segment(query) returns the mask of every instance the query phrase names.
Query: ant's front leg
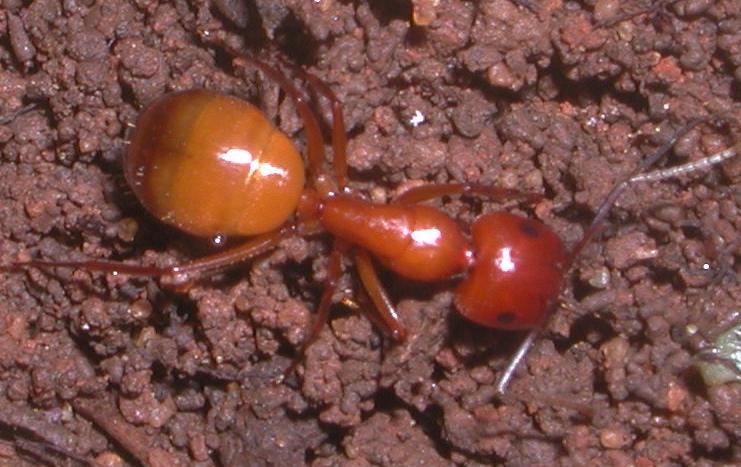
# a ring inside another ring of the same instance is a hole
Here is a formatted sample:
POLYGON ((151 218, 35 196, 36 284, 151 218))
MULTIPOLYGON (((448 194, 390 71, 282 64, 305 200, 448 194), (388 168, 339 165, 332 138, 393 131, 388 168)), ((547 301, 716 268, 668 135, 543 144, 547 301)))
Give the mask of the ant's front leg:
POLYGON ((368 252, 359 248, 355 254, 355 262, 359 277, 365 290, 376 309, 378 313, 376 322, 397 342, 403 341, 406 337, 407 333, 406 329, 402 326, 398 313, 392 303, 379 279, 371 258, 368 252))

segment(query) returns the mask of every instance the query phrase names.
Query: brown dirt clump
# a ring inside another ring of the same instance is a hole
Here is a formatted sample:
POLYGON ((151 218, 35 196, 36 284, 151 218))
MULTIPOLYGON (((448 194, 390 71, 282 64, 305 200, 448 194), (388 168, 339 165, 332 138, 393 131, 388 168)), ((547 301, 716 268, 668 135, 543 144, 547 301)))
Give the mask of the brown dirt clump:
MULTIPOLYGON (((279 386, 273 383, 305 337, 327 269, 327 238, 292 239, 251 264, 183 286, 172 281, 101 274, 83 270, 27 271, 0 274, 0 464, 97 465, 357 465, 542 464, 650 465, 741 463, 741 384, 705 387, 692 368, 692 358, 712 337, 738 320, 741 295, 738 278, 741 161, 737 157, 707 172, 633 187, 623 195, 602 236, 585 250, 565 284, 560 305, 502 401, 494 401, 494 383, 521 336, 479 328, 458 316, 452 304, 452 283, 422 285, 383 275, 411 337, 404 344, 391 344, 361 315, 339 305, 295 376, 279 386)), ((0 12, 0 265, 35 258, 51 260, 114 259, 154 265, 172 264, 207 254, 212 246, 164 227, 145 213, 123 181, 120 163, 129 125, 143 106, 165 92, 198 87, 212 88, 256 102, 303 148, 301 121, 274 83, 256 73, 233 68, 219 41, 246 48, 272 62, 280 56, 322 78, 342 100, 348 128, 351 188, 381 202, 419 182, 473 182, 521 189, 546 195, 528 214, 550 225, 569 245, 577 241, 612 185, 695 116, 724 114, 732 123, 699 126, 675 145, 669 164, 701 158, 739 141, 741 70, 741 11, 736 0, 644 2, 478 1, 194 0, 4 1, 0 12)), ((485 200, 453 199, 435 204, 465 223, 498 206, 485 200)), ((340 290, 351 290, 355 279, 347 273, 340 290)))

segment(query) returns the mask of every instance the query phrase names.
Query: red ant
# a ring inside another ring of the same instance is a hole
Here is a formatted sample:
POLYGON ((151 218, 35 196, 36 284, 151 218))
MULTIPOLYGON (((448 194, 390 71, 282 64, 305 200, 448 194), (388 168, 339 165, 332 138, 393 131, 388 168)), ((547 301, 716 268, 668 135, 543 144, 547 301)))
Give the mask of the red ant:
MULTIPOLYGON (((540 196, 494 187, 459 183, 426 185, 410 189, 388 205, 374 204, 351 194, 347 187, 346 135, 341 104, 329 87, 311 74, 302 73, 309 85, 330 102, 333 116, 331 139, 334 155, 334 176, 326 170, 324 144, 318 120, 301 91, 273 66, 254 58, 248 59, 270 78, 292 99, 303 122, 307 139, 308 186, 301 156, 287 137, 272 125, 258 109, 244 101, 210 91, 193 90, 163 95, 140 114, 124 159, 125 177, 139 200, 154 216, 188 233, 200 236, 253 236, 241 245, 183 265, 163 268, 104 261, 33 261, 15 263, 10 267, 69 267, 123 274, 153 276, 191 274, 216 270, 249 260, 275 247, 287 237, 327 232, 334 237, 327 274, 314 323, 298 356, 312 343, 325 324, 342 269, 342 256, 352 254, 363 287, 380 314, 373 320, 397 341, 405 339, 406 331, 378 276, 371 256, 388 269, 408 279, 431 282, 461 277, 455 293, 455 306, 465 318, 490 328, 530 331, 496 386, 501 393, 555 305, 566 273, 581 250, 598 233, 611 207, 631 180, 618 183, 606 199, 580 242, 569 251, 553 231, 539 221, 503 212, 482 215, 472 224, 469 236, 454 220, 439 210, 418 203, 448 195, 474 195, 497 199, 538 200, 540 196)), ((676 140, 699 123, 701 119, 688 124, 638 169, 641 173, 669 150, 676 140)), ((299 360, 297 356, 288 371, 292 371, 299 360)))

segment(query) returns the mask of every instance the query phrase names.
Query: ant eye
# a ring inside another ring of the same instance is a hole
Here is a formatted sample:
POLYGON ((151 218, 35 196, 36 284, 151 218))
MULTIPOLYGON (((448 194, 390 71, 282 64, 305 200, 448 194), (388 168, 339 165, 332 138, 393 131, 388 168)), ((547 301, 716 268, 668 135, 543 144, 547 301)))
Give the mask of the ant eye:
POLYGON ((539 235, 539 229, 531 221, 525 220, 519 224, 519 228, 520 232, 529 237, 533 238, 537 238, 539 235))
POLYGON ((497 317, 497 320, 499 323, 504 325, 513 323, 516 319, 517 317, 515 313, 511 312, 507 311, 509 312, 504 312, 500 313, 497 317))

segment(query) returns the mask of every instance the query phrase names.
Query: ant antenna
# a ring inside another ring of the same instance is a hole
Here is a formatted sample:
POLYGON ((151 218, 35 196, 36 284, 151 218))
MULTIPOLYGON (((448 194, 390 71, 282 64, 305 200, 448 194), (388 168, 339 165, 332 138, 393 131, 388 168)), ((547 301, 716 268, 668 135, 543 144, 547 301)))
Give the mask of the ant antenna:
POLYGON ((634 176, 627 181, 631 183, 658 181, 708 169, 713 166, 735 157, 741 150, 741 143, 738 144, 696 161, 692 161, 681 165, 653 171, 648 173, 640 174, 634 176))
MULTIPOLYGON (((735 145, 699 160, 668 168, 642 173, 661 159, 676 143, 680 139, 697 126, 712 119, 712 117, 704 117, 693 120, 676 132, 670 140, 663 145, 652 155, 643 161, 636 170, 633 175, 616 184, 607 196, 597 212, 594 219, 583 237, 576 245, 570 253, 567 263, 569 267, 584 247, 600 232, 609 212, 622 193, 632 184, 643 182, 659 181, 707 169, 734 157, 741 151, 741 142, 735 145)), ((496 393, 499 398, 503 395, 514 374, 515 370, 531 348, 544 325, 542 325, 534 329, 530 330, 512 357, 496 384, 496 393)))
POLYGON ((6 124, 12 121, 16 118, 38 107, 37 103, 32 103, 21 107, 3 116, 0 116, 0 125, 6 124))

